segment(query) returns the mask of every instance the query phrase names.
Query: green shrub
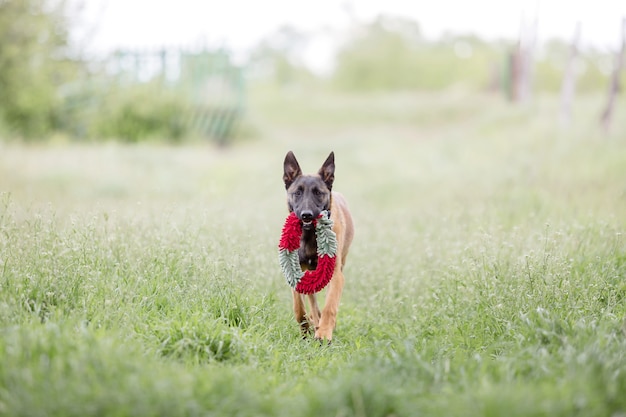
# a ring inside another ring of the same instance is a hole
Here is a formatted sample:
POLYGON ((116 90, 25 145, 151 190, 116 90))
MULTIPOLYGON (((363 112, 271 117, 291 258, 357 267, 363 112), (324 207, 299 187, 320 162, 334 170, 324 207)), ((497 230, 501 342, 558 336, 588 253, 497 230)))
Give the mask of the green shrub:
POLYGON ((98 138, 113 138, 128 142, 137 142, 148 139, 166 139, 172 141, 180 141, 187 132, 184 122, 185 118, 185 103, 181 96, 171 91, 167 91, 154 84, 136 84, 126 88, 116 88, 108 94, 101 98, 101 104, 94 106, 91 136, 98 138))

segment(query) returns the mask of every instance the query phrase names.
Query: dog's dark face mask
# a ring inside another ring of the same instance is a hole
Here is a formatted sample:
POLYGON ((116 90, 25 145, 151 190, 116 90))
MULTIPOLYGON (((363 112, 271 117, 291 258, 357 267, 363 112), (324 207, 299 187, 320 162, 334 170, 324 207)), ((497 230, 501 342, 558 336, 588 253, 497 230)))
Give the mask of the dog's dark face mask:
POLYGON ((334 180, 334 154, 332 151, 316 175, 303 175, 299 165, 293 153, 291 151, 286 154, 284 165, 284 173, 283 178, 287 192, 287 199, 289 211, 294 212, 301 222, 304 230, 313 230, 313 220, 317 218, 322 210, 330 210, 332 185, 334 180))

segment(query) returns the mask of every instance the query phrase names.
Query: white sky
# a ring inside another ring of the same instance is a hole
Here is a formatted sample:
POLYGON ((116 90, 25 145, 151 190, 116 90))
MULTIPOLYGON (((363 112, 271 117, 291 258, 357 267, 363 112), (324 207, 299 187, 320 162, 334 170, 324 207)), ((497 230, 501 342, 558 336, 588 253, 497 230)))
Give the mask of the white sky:
POLYGON ((144 48, 167 46, 191 46, 202 42, 227 46, 242 56, 267 35, 286 23, 315 36, 304 53, 306 61, 315 67, 324 68, 342 36, 353 21, 368 22, 381 13, 418 20, 424 34, 429 37, 436 37, 446 31, 466 33, 471 32, 488 39, 497 37, 516 38, 520 30, 520 24, 525 16, 527 22, 536 15, 539 20, 539 41, 555 36, 566 40, 571 38, 577 21, 582 22, 582 42, 604 48, 616 49, 619 45, 621 18, 626 16, 626 0, 439 0, 420 1, 402 0, 358 0, 346 1, 320 0, 307 2, 295 0, 93 0, 87 2, 83 14, 86 27, 93 30, 86 43, 90 51, 105 52, 119 47, 144 48))

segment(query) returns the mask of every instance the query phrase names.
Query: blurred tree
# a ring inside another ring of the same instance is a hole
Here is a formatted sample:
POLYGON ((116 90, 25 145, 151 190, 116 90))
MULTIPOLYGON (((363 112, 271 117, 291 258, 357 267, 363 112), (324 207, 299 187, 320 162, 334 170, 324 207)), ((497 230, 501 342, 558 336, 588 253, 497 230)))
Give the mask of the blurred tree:
MULTIPOLYGON (((428 90, 435 91, 458 86, 471 90, 480 91, 497 89, 498 71, 503 77, 502 88, 512 93, 511 62, 506 62, 512 46, 510 41, 485 41, 475 36, 447 33, 435 41, 425 39, 421 34, 418 23, 407 19, 381 16, 369 23, 357 27, 337 55, 335 72, 332 77, 333 84, 337 89, 354 91, 393 90, 428 90)), ((527 60, 519 63, 532 73, 532 81, 524 80, 523 88, 546 92, 559 92, 568 57, 570 46, 561 40, 553 39, 548 42, 530 58, 526 56, 517 58, 527 60)), ((574 69, 577 79, 577 91, 584 93, 598 91, 604 88, 605 71, 602 64, 609 58, 609 54, 588 48, 579 52, 574 69)), ((522 93, 528 95, 530 91, 522 93)))
POLYGON ((0 0, 0 119, 9 129, 26 138, 41 137, 54 128, 58 118, 54 111, 58 100, 56 90, 58 86, 73 76, 78 69, 78 63, 70 58, 68 41, 69 19, 66 13, 67 9, 65 1, 27 0, 0 0))
POLYGON ((338 87, 350 90, 361 90, 394 89, 412 87, 415 83, 411 80, 419 71, 415 58, 415 53, 422 41, 418 24, 408 20, 381 16, 371 23, 359 27, 355 30, 352 39, 338 52, 334 81, 338 87))
POLYGON ((401 90, 406 89, 429 90, 438 90, 460 84, 476 89, 484 89, 488 87, 493 68, 493 63, 498 61, 500 53, 497 45, 488 44, 473 36, 445 34, 438 42, 429 42, 422 36, 418 23, 407 19, 381 16, 371 23, 358 27, 352 37, 338 53, 333 81, 336 87, 347 90, 401 90))
MULTIPOLYGON (((536 72, 534 86, 537 91, 556 92, 560 90, 564 74, 567 68, 571 45, 561 39, 550 39, 544 43, 537 56, 535 72, 536 72)), ((610 56, 605 52, 589 48, 579 48, 576 59, 573 64, 572 70, 575 74, 576 80, 576 90, 581 93, 585 93, 601 91, 605 87, 606 74, 603 74, 602 64, 610 56)))
POLYGON ((250 64, 252 74, 260 78, 269 79, 281 86, 289 85, 302 80, 309 81, 314 77, 309 69, 303 64, 301 54, 308 41, 307 35, 293 27, 288 25, 282 27, 262 40, 255 48, 251 55, 250 64))

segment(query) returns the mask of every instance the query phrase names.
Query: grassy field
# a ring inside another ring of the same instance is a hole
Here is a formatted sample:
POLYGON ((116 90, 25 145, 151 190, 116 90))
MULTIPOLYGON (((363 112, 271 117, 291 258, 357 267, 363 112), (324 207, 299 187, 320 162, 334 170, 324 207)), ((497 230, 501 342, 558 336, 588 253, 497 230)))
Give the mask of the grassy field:
POLYGON ((279 96, 252 95, 249 116, 259 137, 222 150, 199 144, 174 147, 159 145, 0 145, 0 415, 15 416, 418 416, 623 416, 626 412, 626 236, 626 102, 617 103, 622 114, 609 137, 596 129, 601 100, 589 97, 576 104, 576 122, 569 130, 558 129, 555 97, 538 97, 530 107, 511 107, 494 97, 457 94, 344 96, 292 91, 279 96), (336 188, 350 200, 357 234, 345 269, 346 284, 332 345, 326 346, 300 338, 291 310, 291 295, 278 266, 276 245, 286 213, 281 161, 291 148, 306 171, 316 171, 330 150, 336 151, 336 188))

